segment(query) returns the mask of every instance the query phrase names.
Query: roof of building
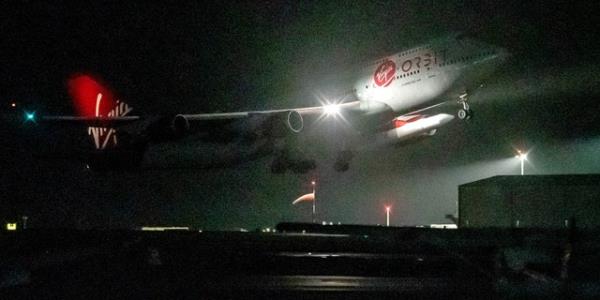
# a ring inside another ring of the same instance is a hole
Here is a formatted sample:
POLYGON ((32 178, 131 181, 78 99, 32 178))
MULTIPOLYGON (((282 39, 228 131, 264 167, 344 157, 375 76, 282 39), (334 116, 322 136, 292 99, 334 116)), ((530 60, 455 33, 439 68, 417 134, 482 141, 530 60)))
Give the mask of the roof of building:
POLYGON ((584 185, 600 185, 600 174, 570 174, 564 175, 505 175, 495 176, 472 182, 463 184, 458 187, 482 186, 493 185, 505 186, 506 185, 516 186, 531 185, 559 185, 563 186, 584 185))

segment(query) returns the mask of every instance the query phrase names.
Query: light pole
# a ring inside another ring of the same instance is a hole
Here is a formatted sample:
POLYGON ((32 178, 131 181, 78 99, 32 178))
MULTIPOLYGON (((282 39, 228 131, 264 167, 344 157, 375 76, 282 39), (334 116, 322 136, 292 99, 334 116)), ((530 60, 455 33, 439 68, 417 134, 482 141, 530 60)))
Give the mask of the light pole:
POLYGON ((527 158, 527 154, 526 153, 522 153, 519 149, 518 151, 518 155, 515 156, 516 159, 517 157, 520 161, 521 167, 521 175, 524 175, 524 162, 527 158))
POLYGON ((313 190, 312 191, 313 197, 312 214, 312 223, 315 223, 316 221, 316 196, 315 192, 316 186, 316 181, 314 180, 311 182, 313 190))
POLYGON ((390 212, 391 208, 390 206, 386 206, 385 208, 386 212, 386 226, 389 227, 390 217, 390 212))

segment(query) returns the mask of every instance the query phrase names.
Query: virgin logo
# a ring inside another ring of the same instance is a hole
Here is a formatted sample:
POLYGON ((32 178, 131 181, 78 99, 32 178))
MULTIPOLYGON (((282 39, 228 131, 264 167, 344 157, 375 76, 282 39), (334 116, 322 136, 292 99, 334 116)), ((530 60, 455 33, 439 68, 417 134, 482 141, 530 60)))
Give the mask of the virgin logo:
POLYGON ((396 66, 394 62, 390 60, 386 60, 377 68, 374 74, 374 81, 377 86, 381 86, 386 87, 391 84, 394 79, 396 71, 396 66))
MULTIPOLYGON (((110 142, 111 146, 117 146, 117 140, 116 131, 114 128, 96 127, 88 127, 88 134, 92 136, 96 147, 96 149, 106 149, 110 142)), ((106 116, 109 117, 118 117, 126 115, 133 110, 128 105, 117 100, 115 107, 110 110, 106 116)), ((102 93, 98 93, 96 99, 95 117, 104 117, 100 112, 101 103, 102 99, 102 93)))

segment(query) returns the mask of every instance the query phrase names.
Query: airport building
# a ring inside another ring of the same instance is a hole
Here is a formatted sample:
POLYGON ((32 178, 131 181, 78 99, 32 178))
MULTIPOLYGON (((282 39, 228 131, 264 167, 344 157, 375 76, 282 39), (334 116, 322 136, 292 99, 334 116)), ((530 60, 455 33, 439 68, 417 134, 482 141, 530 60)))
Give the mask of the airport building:
POLYGON ((552 228, 556 229, 574 226, 581 228, 595 229, 600 227, 600 175, 529 175, 525 176, 497 176, 465 184, 459 186, 459 227, 479 228, 484 227, 495 227, 512 228, 516 227, 533 228, 552 228))

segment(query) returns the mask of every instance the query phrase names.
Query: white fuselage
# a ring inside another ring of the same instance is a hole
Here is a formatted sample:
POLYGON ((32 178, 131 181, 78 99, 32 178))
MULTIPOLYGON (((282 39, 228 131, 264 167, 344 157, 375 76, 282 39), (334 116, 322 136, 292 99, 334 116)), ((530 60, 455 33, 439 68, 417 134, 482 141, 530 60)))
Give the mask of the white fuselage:
POLYGON ((380 59, 368 65, 361 72, 353 88, 360 103, 360 109, 367 114, 377 113, 389 110, 405 113, 412 109, 422 108, 435 102, 447 101, 467 91, 468 87, 479 86, 481 80, 492 72, 506 58, 506 52, 499 48, 465 38, 461 39, 452 38, 409 49, 380 59))

